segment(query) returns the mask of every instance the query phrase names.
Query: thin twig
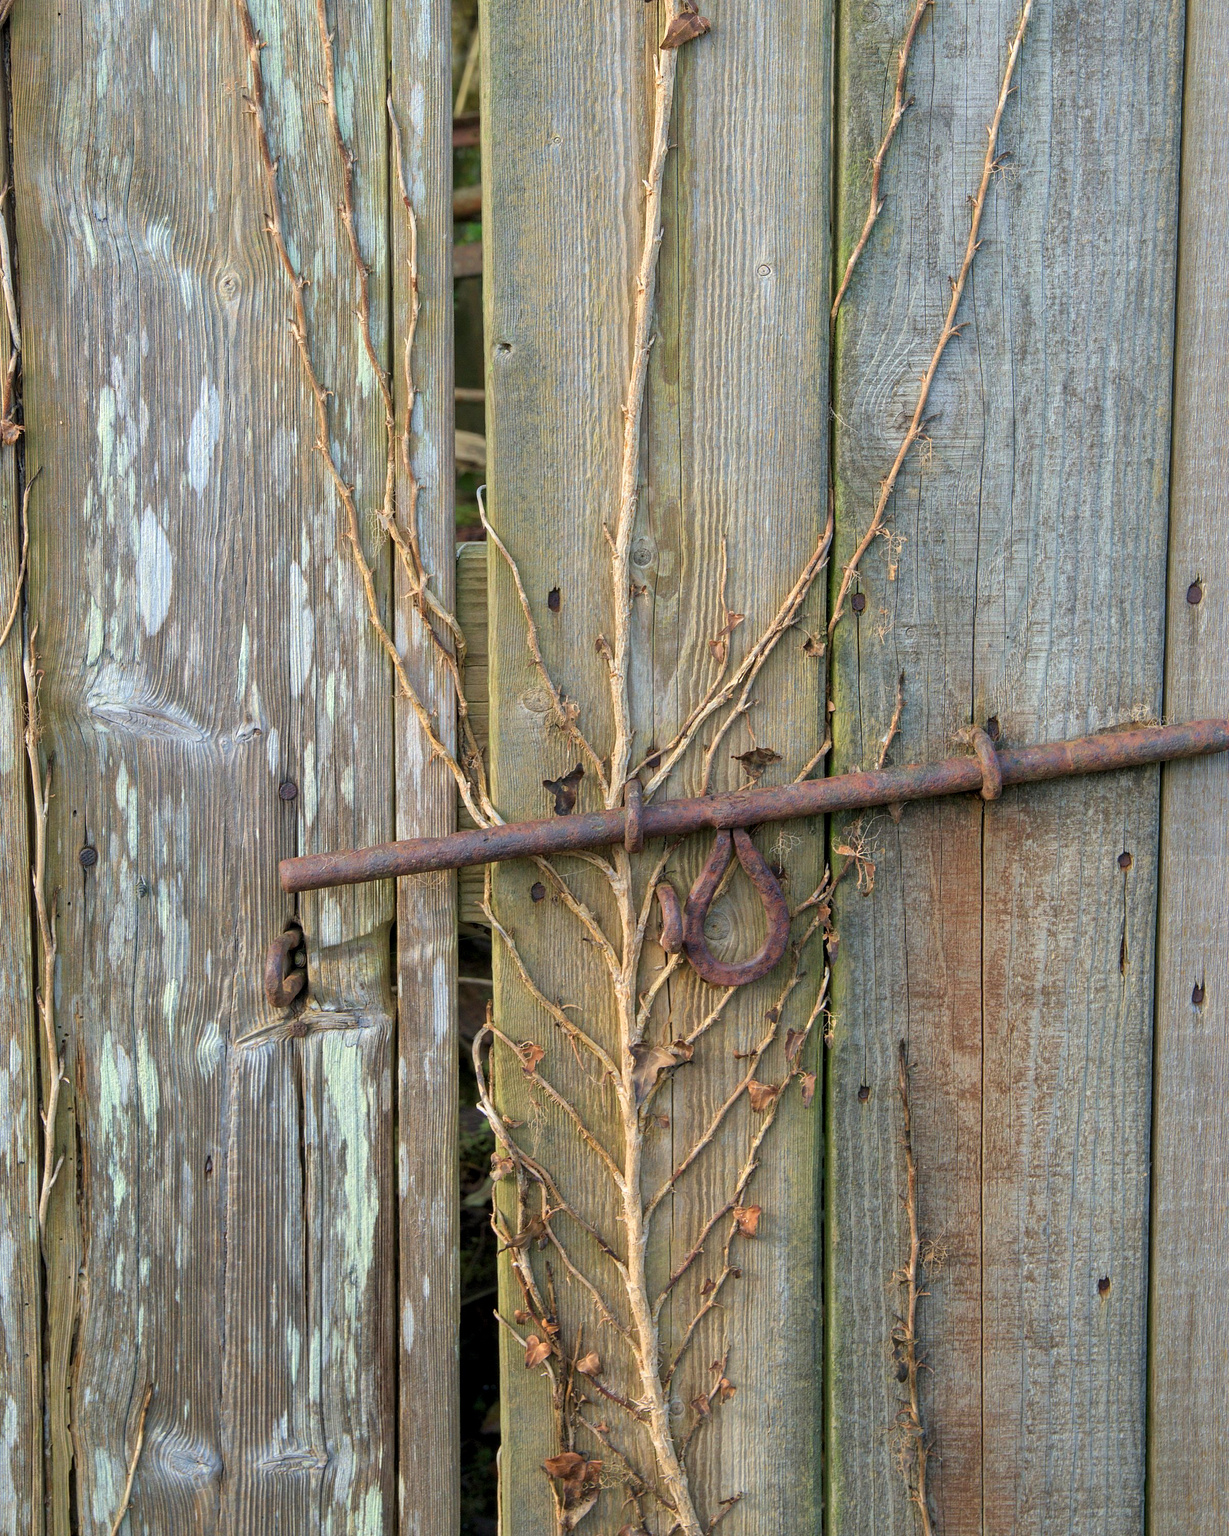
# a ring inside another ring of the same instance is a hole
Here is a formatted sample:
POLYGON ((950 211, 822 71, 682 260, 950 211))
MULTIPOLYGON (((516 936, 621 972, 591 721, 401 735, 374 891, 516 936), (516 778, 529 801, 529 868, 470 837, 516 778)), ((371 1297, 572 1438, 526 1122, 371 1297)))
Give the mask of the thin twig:
POLYGON ((537 628, 517 564, 489 521, 485 505, 485 485, 477 490, 477 503, 481 522, 489 540, 494 544, 507 566, 514 582, 526 628, 526 643, 534 666, 551 700, 550 722, 578 747, 593 769, 605 797, 608 787, 605 764, 577 725, 577 706, 563 697, 550 675, 541 653, 537 628))
POLYGON ((153 1391, 153 1382, 146 1385, 139 1414, 136 1437, 128 1467, 126 1481, 119 1508, 111 1527, 110 1536, 117 1536, 130 1506, 132 1491, 144 1440, 146 1418, 153 1391))
POLYGON ((880 184, 885 161, 898 127, 912 100, 905 97, 905 80, 910 53, 924 14, 934 0, 916 0, 910 24, 900 47, 892 111, 885 133, 873 160, 868 210, 860 235, 850 256, 831 309, 831 321, 835 323, 842 300, 850 284, 854 270, 865 248, 883 205, 880 195, 880 184))
POLYGON ((57 951, 57 893, 47 890, 47 827, 52 778, 50 766, 44 767, 39 746, 41 727, 39 700, 41 678, 36 659, 36 629, 30 633, 23 659, 27 717, 25 738, 33 813, 34 841, 32 877, 35 912, 42 967, 36 1002, 42 1030, 43 1069, 46 1083, 45 1100, 42 1111, 43 1152, 38 1215, 40 1235, 45 1247, 47 1214, 51 1195, 64 1158, 56 1158, 56 1124, 64 1070, 56 1033, 55 982, 57 951))
POLYGON ((905 674, 902 670, 898 678, 895 706, 887 731, 881 740, 880 747, 876 762, 876 772, 884 768, 891 745, 899 731, 904 707, 904 690, 905 674))
POLYGON ((861 558, 882 530, 887 508, 904 464, 923 429, 929 393, 947 345, 962 327, 955 320, 979 245, 979 232, 990 183, 999 164, 997 149, 1000 128, 1027 24, 1031 15, 1033 0, 1026 0, 1010 49, 992 122, 987 129, 987 147, 978 188, 974 199, 968 239, 958 276, 951 280, 951 294, 940 335, 922 378, 911 420, 887 475, 880 485, 870 523, 844 570, 829 622, 827 655, 829 670, 831 665, 831 637, 845 610, 845 600, 858 569, 861 558))
POLYGON ((22 545, 18 572, 14 588, 14 593, 8 617, 0 636, 0 648, 5 644, 13 628, 21 606, 28 563, 29 531, 28 509, 32 486, 42 471, 41 467, 28 479, 23 493, 21 511, 22 545))
MULTIPOLYGON (((670 48, 658 51, 655 69, 654 111, 645 194, 642 244, 632 312, 630 369, 623 407, 623 435, 618 508, 611 542, 613 641, 608 664, 615 727, 606 804, 611 808, 620 802, 630 768, 633 737, 629 692, 632 604, 630 553, 637 508, 643 414, 660 249, 662 238, 662 194, 666 160, 669 149, 678 49, 670 48)), ((662 8, 667 28, 679 15, 679 0, 667 0, 662 8)))
POLYGON ((489 804, 482 785, 476 786, 439 735, 434 718, 412 684, 402 658, 382 618, 372 569, 362 545, 359 516, 352 487, 341 473, 331 447, 327 405, 329 394, 321 382, 311 354, 304 291, 307 285, 291 258, 284 232, 281 200, 268 131, 261 54, 264 45, 255 30, 247 0, 235 0, 249 61, 249 89, 245 105, 252 116, 267 195, 266 230, 291 291, 294 316, 290 329, 314 406, 316 435, 313 447, 323 461, 343 511, 343 533, 362 584, 369 620, 391 663, 401 691, 410 704, 434 756, 443 761, 455 782, 469 813, 479 826, 490 825, 489 804))
POLYGON ((904 1438, 901 1456, 901 1468, 910 1500, 917 1509, 922 1536, 933 1536, 927 1481, 930 1441, 922 1416, 918 1379, 921 1362, 917 1338, 917 1312, 920 1299, 926 1295, 921 1278, 921 1242, 918 1209, 918 1172, 912 1141, 908 1048, 905 1040, 900 1041, 898 1056, 898 1085, 902 1108, 902 1144, 906 1168, 905 1205, 909 1231, 909 1253, 906 1267, 899 1277, 906 1294, 905 1315, 894 1330, 893 1338, 906 1373, 905 1383, 908 1397, 896 1420, 904 1438))

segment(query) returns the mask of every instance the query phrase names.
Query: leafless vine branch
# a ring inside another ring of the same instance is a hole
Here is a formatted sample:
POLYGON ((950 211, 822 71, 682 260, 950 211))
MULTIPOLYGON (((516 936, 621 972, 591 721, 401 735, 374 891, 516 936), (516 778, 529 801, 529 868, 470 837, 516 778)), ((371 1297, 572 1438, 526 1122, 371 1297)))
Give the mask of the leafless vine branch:
POLYGON ((154 1388, 152 1381, 146 1385, 138 1417, 137 1431, 132 1453, 129 1461, 125 1485, 118 1510, 110 1530, 110 1536, 118 1536, 131 1502, 131 1498, 137 1469, 143 1447, 147 1414, 154 1388))
POLYGON ((920 1300, 927 1295, 922 1282, 922 1247, 918 1210, 918 1171, 913 1147, 907 1042, 900 1041, 898 1056, 898 1085, 902 1111, 902 1145, 906 1169, 905 1205, 909 1236, 908 1262, 897 1275, 905 1295, 905 1312, 893 1331, 893 1341, 904 1372, 907 1399, 897 1415, 897 1428, 900 1435, 900 1467, 911 1501, 916 1508, 922 1536, 933 1536, 927 1477, 931 1442, 922 1416, 918 1377, 922 1362, 917 1335, 917 1313, 920 1300))
POLYGON ((39 1231, 45 1247, 48 1205, 64 1159, 56 1157, 56 1122, 65 1071, 56 1033, 55 976, 57 953, 57 893, 47 888, 47 827, 52 775, 40 749, 41 721, 39 700, 41 677, 36 658, 36 631, 31 631, 23 659, 27 716, 25 738, 33 813, 34 849, 32 880, 41 967, 40 983, 36 1000, 41 1029, 45 1088, 42 1112, 43 1152, 38 1211, 39 1231))
POLYGON ((905 95, 906 74, 911 50, 925 13, 935 0, 916 0, 910 23, 900 47, 892 111, 884 135, 871 163, 871 182, 868 210, 860 235, 849 258, 831 308, 831 321, 835 323, 843 298, 848 289, 856 266, 866 246, 883 206, 880 189, 884 164, 897 130, 911 102, 905 95))
MULTIPOLYGON (((979 233, 991 181, 1000 164, 997 148, 1003 114, 1012 90, 1013 78, 1034 0, 1025 0, 1018 25, 1011 43, 993 118, 987 130, 987 145, 980 180, 973 200, 969 234, 959 272, 951 281, 951 295, 940 334, 930 360, 922 376, 912 417, 891 465, 879 488, 871 520, 844 571, 828 624, 829 640, 845 612, 845 601, 864 555, 883 528, 887 509, 902 469, 923 430, 926 406, 937 370, 950 340, 963 328, 956 318, 980 242, 979 233)), ((831 643, 827 649, 830 667, 831 643)))

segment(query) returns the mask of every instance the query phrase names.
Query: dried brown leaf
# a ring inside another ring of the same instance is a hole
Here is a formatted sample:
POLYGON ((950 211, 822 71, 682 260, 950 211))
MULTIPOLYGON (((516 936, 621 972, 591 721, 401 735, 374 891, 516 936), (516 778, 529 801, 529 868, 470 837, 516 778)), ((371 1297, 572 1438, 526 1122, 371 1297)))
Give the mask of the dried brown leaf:
POLYGON ((781 760, 781 756, 770 748, 758 746, 744 753, 732 755, 735 761, 739 762, 752 782, 758 781, 768 766, 781 760))
POLYGON ((802 1086, 802 1101, 805 1106, 809 1107, 813 1101, 816 1087, 816 1074, 812 1072, 803 1072, 798 1075, 802 1086))
POLYGON ((576 1368, 581 1374, 592 1377, 600 1376, 602 1367, 599 1355, 595 1351, 591 1351, 576 1362, 576 1368))
POLYGON ((662 1073, 692 1059, 694 1048, 685 1041, 677 1040, 668 1045, 652 1045, 642 1042, 631 1047, 635 1065, 632 1076, 637 1106, 642 1104, 662 1073))
POLYGON ((578 763, 570 773, 558 779, 546 779, 542 781, 544 787, 554 795, 554 814, 559 815, 567 815, 573 811, 576 804, 578 787, 584 775, 583 765, 578 763))
POLYGON ((716 1387, 716 1400, 723 1404, 732 1398, 737 1390, 727 1377, 722 1376, 716 1387))
POLYGON ((526 1341, 525 1364, 526 1369, 531 1369, 543 1363, 551 1355, 551 1346, 549 1342, 541 1339, 535 1334, 530 1334, 526 1341))
POLYGON ((531 1041, 526 1041, 517 1046, 517 1052, 521 1059, 524 1072, 528 1075, 535 1073, 538 1065, 546 1054, 544 1048, 538 1043, 531 1041))
POLYGON ((748 1084, 747 1090, 752 1109, 755 1113, 763 1113, 771 1107, 781 1092, 782 1085, 765 1084, 753 1079, 748 1084))
POLYGON ((684 11, 670 25, 661 43, 661 48, 677 48, 711 30, 711 22, 706 18, 692 11, 684 11))
POLYGON ((735 1207, 732 1213, 738 1229, 742 1236, 749 1239, 756 1237, 760 1218, 762 1214, 762 1208, 757 1205, 735 1207))
POLYGON ((711 1414, 711 1408, 707 1396, 703 1392, 692 1399, 690 1405, 697 1413, 702 1418, 708 1418, 711 1414))
POLYGON ((803 1043, 806 1038, 806 1032, 789 1029, 786 1036, 785 1049, 786 1059, 791 1065, 795 1065, 803 1043))

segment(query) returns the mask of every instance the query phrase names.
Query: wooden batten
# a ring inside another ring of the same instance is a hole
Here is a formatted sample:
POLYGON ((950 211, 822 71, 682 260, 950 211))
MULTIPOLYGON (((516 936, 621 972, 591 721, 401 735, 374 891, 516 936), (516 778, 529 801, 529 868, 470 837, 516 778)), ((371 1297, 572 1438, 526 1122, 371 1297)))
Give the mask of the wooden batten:
MULTIPOLYGON (((1156 1536, 1212 1536, 1229 1526, 1229 1410, 1224 1389, 1229 1353, 1229 1302, 1219 1280, 1229 1239, 1226 1175, 1229 1164, 1229 905, 1225 898, 1229 845, 1229 763, 1220 760, 1167 767, 1162 776, 1160 913, 1158 925, 1152 1210, 1149 1411, 1149 1530, 1156 1536)), ((1165 715, 1174 718, 1229 709, 1229 552, 1223 494, 1229 459, 1224 410, 1229 391, 1229 212, 1221 190, 1229 173, 1229 150, 1219 123, 1221 87, 1229 64, 1229 21, 1223 7, 1198 0, 1188 6, 1167 613, 1165 715)))

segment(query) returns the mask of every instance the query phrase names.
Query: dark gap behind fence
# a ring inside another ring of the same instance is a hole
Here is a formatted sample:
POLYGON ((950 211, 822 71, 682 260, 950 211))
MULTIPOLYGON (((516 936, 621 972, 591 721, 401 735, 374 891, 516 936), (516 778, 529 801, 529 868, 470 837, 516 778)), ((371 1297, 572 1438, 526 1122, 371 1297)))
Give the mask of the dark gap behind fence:
MULTIPOLYGON (((496 1247, 490 1221, 492 1133, 478 1110, 471 1049, 492 995, 490 938, 487 929, 463 922, 459 939, 459 1091, 460 1281, 461 1303, 459 1349, 460 1405, 461 1536, 497 1536, 497 1458, 499 1444, 498 1344, 494 1316, 497 1282, 496 1247)), ((457 453, 456 518, 458 543, 485 538, 478 516, 476 491, 485 478, 484 356, 482 310, 482 182, 478 127, 477 0, 453 0, 454 156, 454 302, 457 453)))

